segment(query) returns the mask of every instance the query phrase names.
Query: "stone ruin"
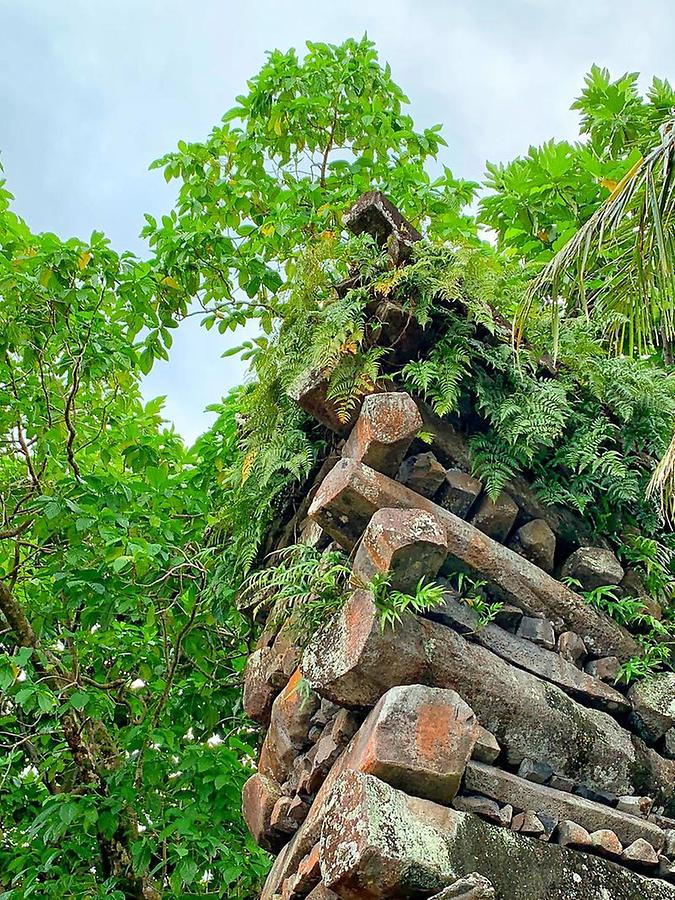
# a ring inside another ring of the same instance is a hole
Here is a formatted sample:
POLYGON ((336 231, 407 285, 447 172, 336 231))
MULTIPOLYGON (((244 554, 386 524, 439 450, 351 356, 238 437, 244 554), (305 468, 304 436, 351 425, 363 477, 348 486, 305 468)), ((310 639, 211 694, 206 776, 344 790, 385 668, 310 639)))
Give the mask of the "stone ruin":
MULTIPOLYGON (((365 397, 350 430, 339 421, 319 372, 311 374, 297 390, 296 401, 338 437, 285 532, 324 548, 331 540, 351 555, 355 587, 342 611, 299 651, 288 625, 267 628, 247 664, 244 701, 248 715, 267 730, 256 771, 243 788, 243 815, 256 842, 277 856, 261 895, 262 900, 388 898, 488 900, 675 898, 675 675, 668 672, 626 690, 614 686, 619 665, 640 652, 634 636, 569 589, 561 579, 571 575, 587 589, 609 584, 635 594, 637 574, 625 571, 609 547, 570 511, 542 504, 524 479, 516 478, 494 503, 472 472, 466 438, 448 421, 435 416, 421 400, 394 388, 365 397), (381 626, 372 594, 362 587, 376 572, 389 572, 392 587, 411 592, 421 576, 442 581, 449 566, 479 577, 503 604, 495 619, 482 627, 474 610, 448 586, 441 606, 421 616, 406 613, 395 628, 381 626), (421 429, 431 434, 429 446, 417 439, 421 429)), ((394 265, 404 264, 417 235, 385 197, 366 194, 345 218, 353 232, 367 230, 388 247, 394 265)), ((410 354, 423 337, 402 309, 381 302, 382 342, 410 354)))

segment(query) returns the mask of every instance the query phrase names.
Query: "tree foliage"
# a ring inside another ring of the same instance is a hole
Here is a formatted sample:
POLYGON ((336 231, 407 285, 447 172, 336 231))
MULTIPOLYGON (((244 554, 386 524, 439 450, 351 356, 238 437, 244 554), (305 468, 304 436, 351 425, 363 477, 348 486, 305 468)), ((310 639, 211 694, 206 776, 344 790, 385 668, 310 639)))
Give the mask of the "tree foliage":
MULTIPOLYGON (((471 418, 474 467, 493 495, 521 471, 534 480, 542 498, 586 513, 644 575, 651 592, 667 605, 672 595, 672 544, 643 490, 650 471, 670 439, 675 400, 672 376, 660 351, 641 361, 614 351, 647 347, 623 338, 633 326, 625 303, 595 304, 601 315, 585 318, 571 294, 556 343, 556 367, 541 365, 552 349, 549 297, 529 304, 519 356, 504 338, 504 323, 521 309, 528 283, 588 221, 652 145, 674 102, 670 85, 656 79, 644 100, 632 74, 616 80, 594 67, 579 102, 584 138, 578 145, 551 142, 504 166, 491 166, 477 219, 465 212, 478 187, 434 163, 443 142, 438 126, 419 131, 405 110, 406 98, 366 38, 336 46, 309 43, 305 56, 275 51, 206 141, 180 145, 153 165, 178 184, 177 204, 158 222, 147 216, 148 260, 114 252, 98 232, 86 242, 33 233, 11 210, 11 196, 0 183, 0 703, 1 785, 0 898, 255 896, 269 861, 247 834, 239 814, 240 790, 255 753, 256 734, 241 712, 241 673, 255 633, 234 599, 289 503, 300 501, 305 480, 328 449, 330 440, 288 397, 310 368, 327 377, 331 397, 344 417, 375 384, 394 378, 428 400, 440 414, 471 418), (223 332, 252 322, 257 336, 238 349, 250 363, 251 378, 213 407, 217 422, 189 449, 162 418, 162 398, 143 403, 140 378, 171 348, 173 328, 189 313, 223 332), (371 239, 345 235, 341 215, 363 190, 383 189, 425 235, 408 266, 394 270, 371 239), (381 345, 382 323, 372 315, 372 299, 398 301, 418 324, 434 329, 435 342, 405 365, 392 362, 381 345), (477 237, 481 224, 498 232, 496 249, 477 237)), ((345 560, 295 548, 246 583, 259 600, 278 590, 281 607, 304 612, 312 629, 346 596, 345 560)), ((385 621, 437 600, 434 588, 421 583, 415 596, 377 594, 385 621)), ((644 614, 608 597, 590 598, 617 617, 644 614)), ((585 280, 590 293, 609 276, 597 267, 585 280)), ((654 651, 648 669, 667 661, 654 651)), ((614 250, 597 258, 618 265, 614 250)))

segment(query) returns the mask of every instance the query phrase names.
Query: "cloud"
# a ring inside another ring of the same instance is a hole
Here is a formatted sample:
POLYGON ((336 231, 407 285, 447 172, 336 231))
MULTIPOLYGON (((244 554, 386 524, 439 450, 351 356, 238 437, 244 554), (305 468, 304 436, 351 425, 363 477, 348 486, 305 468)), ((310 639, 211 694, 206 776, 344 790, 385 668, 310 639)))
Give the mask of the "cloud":
MULTIPOLYGON (((486 160, 505 160, 550 137, 575 139, 578 121, 568 107, 581 86, 584 73, 594 61, 618 73, 633 70, 674 78, 675 27, 670 0, 649 0, 637 8, 625 0, 558 3, 547 0, 347 0, 336 4, 311 0, 251 0, 247 3, 213 0, 192 4, 171 0, 67 0, 0 0, 0 51, 4 64, 0 72, 0 147, 9 185, 17 197, 16 206, 34 228, 87 236, 95 228, 107 231, 116 247, 144 251, 139 235, 144 211, 159 214, 169 206, 174 192, 158 173, 147 173, 147 165, 181 139, 202 139, 263 62, 266 49, 294 46, 301 50, 306 39, 336 42, 368 32, 411 99, 413 113, 420 124, 443 122, 449 146, 442 159, 459 175, 479 180, 486 160)), ((243 377, 242 364, 219 358, 229 340, 187 321, 176 337, 170 364, 159 364, 144 384, 147 396, 167 394, 167 413, 190 441, 209 423, 202 410, 243 377)))

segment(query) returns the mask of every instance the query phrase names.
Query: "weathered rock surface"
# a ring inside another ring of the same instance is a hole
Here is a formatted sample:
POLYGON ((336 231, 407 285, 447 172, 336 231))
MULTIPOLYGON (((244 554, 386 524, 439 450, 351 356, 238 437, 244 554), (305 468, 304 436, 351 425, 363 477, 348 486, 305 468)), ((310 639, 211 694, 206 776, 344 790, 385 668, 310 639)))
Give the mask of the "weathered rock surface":
POLYGON ((247 781, 242 790, 242 815, 256 843, 264 849, 275 853, 283 844, 283 839, 279 833, 274 830, 271 824, 272 813, 277 803, 281 798, 281 789, 278 783, 272 778, 255 772, 247 781))
POLYGON ((439 505, 461 518, 466 517, 482 490, 481 482, 477 479, 459 469, 452 468, 445 471, 445 478, 439 490, 436 498, 439 505))
POLYGON ((388 246, 390 255, 395 265, 399 265, 409 257, 413 244, 422 238, 420 233, 407 221, 396 207, 380 191, 371 191, 362 195, 343 216, 343 223, 347 229, 356 235, 366 232, 372 236, 378 244, 388 246))
POLYGON ((309 645, 302 660, 303 670, 312 687, 324 696, 352 707, 372 706, 383 693, 396 684, 425 683, 454 689, 469 703, 483 726, 490 730, 515 764, 526 757, 547 761, 560 774, 575 778, 599 789, 621 794, 636 793, 635 777, 653 780, 662 797, 669 797, 675 783, 675 766, 633 741, 628 733, 606 713, 583 707, 558 688, 524 671, 519 671, 483 647, 471 643, 444 626, 406 614, 398 628, 382 630, 371 595, 361 590, 354 593, 341 612, 309 645))
POLYGON ((650 844, 646 841, 642 839, 638 839, 625 848, 622 854, 622 859, 627 862, 637 864, 641 866, 653 867, 658 865, 658 855, 650 844))
POLYGON ((564 847, 568 847, 582 850, 591 849, 592 845, 590 834, 585 828, 573 821, 569 820, 564 820, 559 823, 555 832, 554 837, 557 843, 564 847))
POLYGON ((591 661, 585 665, 585 671, 592 676, 608 682, 615 682, 619 674, 620 666, 619 660, 615 656, 611 656, 591 661))
POLYGON ((634 712, 634 717, 640 729, 648 740, 655 741, 664 736, 669 729, 675 726, 675 673, 665 672, 636 683, 629 691, 629 696, 634 712))
POLYGON ((491 539, 470 524, 394 481, 359 463, 343 458, 331 471, 317 492, 308 514, 342 546, 351 550, 377 509, 385 507, 424 509, 436 515, 444 523, 450 554, 477 577, 487 579, 494 593, 530 613, 564 623, 579 634, 590 649, 597 649, 598 655, 611 653, 623 660, 636 655, 639 646, 626 631, 596 611, 580 597, 527 560, 491 539))
POLYGON ((320 370, 309 370, 297 379, 288 391, 289 397, 293 400, 307 413, 329 429, 343 435, 348 431, 358 414, 360 403, 344 420, 340 415, 335 403, 328 397, 328 380, 320 370))
POLYGON ((383 696, 369 715, 347 748, 333 766, 319 790, 303 824, 276 859, 260 900, 271 900, 284 880, 295 872, 300 861, 317 842, 325 812, 325 805, 337 780, 347 770, 359 770, 389 779, 425 797, 441 798, 448 803, 454 795, 478 735, 478 725, 472 711, 453 691, 414 685, 406 687, 397 687, 383 696))
POLYGON ((562 568, 561 574, 562 578, 573 578, 580 582, 584 590, 592 590, 598 587, 608 585, 618 585, 624 577, 624 570, 612 551, 598 547, 581 547, 569 556, 562 568))
POLYGON ((671 900, 675 895, 675 887, 642 876, 597 857, 580 854, 490 825, 471 815, 412 798, 362 773, 345 773, 334 787, 327 809, 320 841, 321 866, 324 884, 346 899, 425 896, 475 872, 477 859, 481 861, 481 875, 492 885, 499 900, 597 900, 604 897, 614 900, 671 900))
POLYGON ((559 636, 556 649, 559 654, 568 661, 579 667, 587 653, 586 647, 582 639, 574 632, 570 631, 566 631, 559 636))
POLYGON ((390 588, 413 594, 420 579, 433 580, 440 569, 447 555, 447 545, 443 523, 430 512, 419 509, 392 509, 382 508, 373 515, 362 537, 353 564, 354 581, 367 585, 377 573, 390 573, 390 588))
POLYGON ((388 392, 369 395, 364 399, 359 416, 343 448, 343 457, 353 459, 366 465, 375 470, 391 476, 396 474, 410 445, 422 426, 421 416, 415 403, 407 393, 399 392, 388 392))
POLYGON ((588 675, 559 655, 507 631, 492 623, 479 628, 477 615, 472 609, 448 592, 443 605, 428 612, 428 617, 454 628, 460 632, 471 636, 480 644, 507 661, 561 687, 570 694, 599 705, 611 711, 626 710, 630 706, 623 695, 603 682, 588 675))
POLYGON ((517 775, 521 778, 541 785, 546 783, 554 774, 552 767, 547 763, 540 761, 535 761, 527 758, 522 760, 519 766, 517 775))
POLYGON ((576 795, 556 790, 552 787, 525 780, 509 772, 472 760, 466 767, 464 789, 476 793, 480 793, 501 803, 511 803, 517 807, 544 813, 557 821, 572 820, 590 832, 610 827, 624 843, 630 843, 638 839, 646 840, 659 851, 664 845, 665 835, 662 829, 643 818, 619 811, 611 807, 590 801, 576 795))
POLYGON ((620 858, 623 852, 623 847, 620 840, 612 830, 604 828, 591 833, 590 835, 591 847, 598 852, 610 858, 620 858))
POLYGON ((243 704, 246 714, 255 721, 263 725, 268 725, 274 700, 279 692, 269 678, 268 673, 269 662, 274 655, 271 647, 257 649, 249 656, 246 666, 243 696, 243 704))
POLYGON ((555 535, 547 523, 542 519, 534 519, 517 529, 508 542, 510 548, 544 570, 549 573, 553 571, 556 546, 556 539, 555 535))
POLYGON ((517 636, 532 642, 545 649, 552 650, 555 645, 555 632, 550 621, 540 618, 527 616, 523 616, 517 630, 517 636))
POLYGON ((439 893, 434 895, 430 900, 496 900, 496 895, 493 887, 489 880, 478 873, 473 873, 460 879, 439 893))
POLYGON ((432 498, 436 493, 445 480, 445 469, 431 452, 425 452, 411 456, 404 460, 398 472, 396 480, 403 484, 412 490, 428 498, 432 498))
POLYGON ((291 678, 288 684, 275 700, 272 709, 269 728, 266 735, 259 762, 259 769, 263 774, 271 775, 281 784, 287 779, 297 755, 307 746, 311 718, 319 707, 320 699, 313 691, 302 689, 302 675, 299 668, 291 678))
POLYGON ((518 507, 508 493, 502 492, 497 499, 493 500, 486 496, 480 503, 471 520, 474 526, 488 536, 499 542, 505 541, 515 522, 518 512, 518 507))

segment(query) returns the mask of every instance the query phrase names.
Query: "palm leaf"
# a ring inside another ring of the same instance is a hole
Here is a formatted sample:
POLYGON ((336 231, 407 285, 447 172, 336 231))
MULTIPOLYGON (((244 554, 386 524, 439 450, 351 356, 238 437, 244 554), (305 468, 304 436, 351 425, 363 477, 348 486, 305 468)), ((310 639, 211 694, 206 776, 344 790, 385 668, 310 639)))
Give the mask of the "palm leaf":
POLYGON ((563 315, 581 309, 587 317, 596 316, 607 322, 606 333, 616 353, 644 353, 675 338, 675 310, 673 258, 675 250, 675 153, 675 119, 662 126, 660 144, 630 169, 605 201, 533 281, 516 317, 516 334, 521 335, 537 298, 550 308, 555 350, 558 344, 558 332, 563 315))

